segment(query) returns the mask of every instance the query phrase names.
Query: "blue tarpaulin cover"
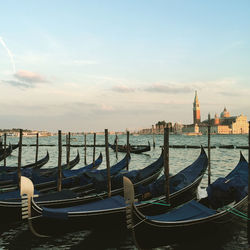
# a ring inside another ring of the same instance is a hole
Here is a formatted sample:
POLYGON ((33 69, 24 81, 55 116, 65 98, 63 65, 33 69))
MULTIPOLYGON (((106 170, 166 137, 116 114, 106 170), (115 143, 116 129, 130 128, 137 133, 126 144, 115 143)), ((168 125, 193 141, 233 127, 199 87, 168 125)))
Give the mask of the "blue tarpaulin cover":
MULTIPOLYGON (((17 200, 21 198, 20 194, 20 190, 14 190, 16 191, 12 191, 1 193, 0 194, 0 201, 2 201, 13 200, 13 199, 17 200)), ((39 194, 39 192, 35 190, 34 192, 35 194, 39 194)))
POLYGON ((125 206, 125 202, 123 197, 118 195, 106 199, 94 202, 88 203, 83 205, 75 206, 64 208, 43 208, 43 216, 61 219, 67 219, 68 217, 68 213, 71 212, 83 212, 100 210, 117 208, 118 207, 123 207, 125 206))
POLYGON ((197 219, 206 217, 212 215, 216 213, 216 211, 205 206, 193 200, 182 206, 172 210, 169 212, 163 214, 152 216, 146 216, 146 218, 151 220, 167 222, 176 221, 183 221, 197 219))
POLYGON ((245 161, 240 160, 236 167, 224 178, 219 178, 213 183, 207 187, 207 190, 209 202, 212 207, 216 209, 234 201, 238 202, 239 201, 247 195, 248 179, 248 163, 244 160, 245 161))
MULTIPOLYGON (((194 182, 195 178, 196 179, 203 174, 206 169, 208 162, 205 152, 202 152, 195 162, 194 162, 190 165, 170 178, 170 193, 173 193, 185 187, 194 182)), ((146 186, 140 186, 135 190, 139 194, 143 194, 148 192, 151 193, 151 197, 159 197, 160 195, 164 195, 166 191, 165 186, 166 183, 165 178, 165 174, 158 179, 154 182, 146 186)))

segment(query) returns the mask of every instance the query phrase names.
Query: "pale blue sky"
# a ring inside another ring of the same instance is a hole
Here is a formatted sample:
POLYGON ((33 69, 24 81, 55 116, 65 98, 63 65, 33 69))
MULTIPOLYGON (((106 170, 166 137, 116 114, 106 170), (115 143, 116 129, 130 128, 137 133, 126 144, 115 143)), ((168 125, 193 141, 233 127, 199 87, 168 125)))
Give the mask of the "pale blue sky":
POLYGON ((218 1, 168 0, 142 0, 56 1, 19 1, 2 1, 0 11, 0 87, 1 91, 0 108, 0 128, 17 127, 36 129, 75 131, 103 130, 107 128, 111 130, 120 130, 150 127, 159 120, 186 123, 192 123, 192 104, 195 90, 198 90, 202 119, 206 118, 209 111, 213 115, 222 111, 225 105, 232 115, 246 114, 250 118, 250 61, 250 1, 222 0, 218 1))

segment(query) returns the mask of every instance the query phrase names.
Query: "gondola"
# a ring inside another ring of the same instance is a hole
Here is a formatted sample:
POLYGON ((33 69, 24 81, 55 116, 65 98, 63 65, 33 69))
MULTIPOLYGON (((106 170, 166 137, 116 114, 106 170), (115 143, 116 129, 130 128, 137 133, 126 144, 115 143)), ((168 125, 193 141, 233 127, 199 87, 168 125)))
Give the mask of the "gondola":
MULTIPOLYGON (((6 173, 3 168, 2 174, 0 176, 0 187, 3 189, 10 188, 17 189, 17 183, 18 177, 17 171, 8 172, 6 173)), ((36 169, 23 168, 21 169, 22 175, 32 178, 33 175, 38 176, 50 176, 54 174, 55 175, 58 170, 58 167, 55 167, 51 168, 46 168, 36 169)), ((71 169, 79 163, 80 159, 79 153, 77 150, 77 155, 73 160, 68 163, 70 164, 64 164, 62 165, 62 169, 71 169)))
MULTIPOLYGON (((30 224, 31 229, 34 233, 43 234, 64 233, 69 230, 89 229, 106 227, 108 225, 113 227, 117 227, 117 230, 125 228, 126 206, 123 196, 117 195, 106 199, 81 205, 61 208, 58 209, 41 207, 42 204, 39 205, 37 201, 31 201, 31 215, 29 224, 30 224)), ((198 159, 192 164, 177 174, 173 176, 171 184, 173 188, 170 190, 173 192, 171 195, 174 207, 174 202, 177 202, 177 195, 180 201, 186 196, 190 196, 189 192, 194 195, 194 189, 196 189, 207 167, 207 158, 204 149, 198 159), (177 180, 186 173, 194 173, 194 176, 188 178, 189 182, 187 181, 182 185, 178 185, 177 180), (199 168, 199 172, 195 170, 199 168)), ((137 205, 138 209, 147 211, 154 210, 156 205, 145 201, 140 201, 137 205)), ((157 197, 159 201, 166 197, 162 194, 157 197)), ((159 187, 155 182, 153 186, 157 189, 156 193, 159 192, 159 187)), ((162 181, 160 181, 161 185, 162 193, 165 189, 162 181)), ((139 183, 134 183, 134 187, 140 187, 139 183)), ((146 184, 144 191, 148 192, 149 189, 146 184)), ((160 158, 156 162, 160 163, 164 159, 160 158)), ((138 198, 141 197, 142 193, 138 194, 138 198)))
POLYGON ((166 213, 151 216, 146 215, 139 211, 134 200, 134 193, 133 186, 128 179, 124 179, 126 202, 130 204, 127 210, 127 226, 132 233, 135 244, 140 248, 150 248, 162 246, 180 242, 181 243, 196 239, 203 239, 208 236, 211 238, 233 227, 233 222, 239 220, 238 216, 248 218, 242 212, 247 204, 248 176, 248 164, 243 155, 241 154, 239 164, 224 178, 219 178, 214 182, 208 186, 207 191, 208 196, 199 200, 193 200, 166 213))
MULTIPOLYGON (((22 169, 21 171, 23 176, 29 177, 33 180, 37 187, 39 189, 43 188, 56 187, 57 179, 58 167, 53 167, 55 168, 37 169, 22 169)), ((70 168, 73 168, 80 161, 79 152, 78 152, 76 158, 69 162, 69 165, 65 164, 62 165, 63 176, 66 178, 70 176, 76 175, 91 169, 95 166, 96 169, 101 163, 103 158, 101 152, 98 158, 96 160, 94 165, 92 163, 88 165, 75 170, 70 168)), ((15 190, 18 188, 17 185, 18 177, 17 172, 16 172, 4 175, 1 176, 0 188, 11 190, 15 190)))
POLYGON ((2 160, 10 155, 11 155, 12 151, 19 147, 19 144, 13 145, 10 144, 6 149, 6 151, 3 149, 1 149, 0 154, 0 161, 2 161, 2 160))
MULTIPOLYGON (((39 205, 44 206, 61 206, 66 204, 70 204, 79 202, 83 202, 84 198, 84 194, 86 194, 86 189, 91 188, 94 190, 93 188, 95 184, 90 182, 93 181, 93 176, 98 176, 99 180, 102 176, 102 182, 107 176, 107 169, 98 170, 94 169, 92 170, 88 169, 94 164, 90 164, 83 169, 86 171, 82 171, 83 168, 79 169, 82 172, 77 172, 79 176, 71 176, 66 178, 62 183, 62 187, 69 186, 74 183, 74 184, 81 185, 80 187, 74 188, 74 190, 70 189, 64 189, 59 192, 51 192, 48 194, 35 190, 37 195, 39 192, 39 197, 35 199, 39 205), (81 182, 85 181, 85 185, 81 182), (80 177, 83 175, 83 178, 80 177)), ((19 190, 0 193, 0 219, 1 223, 9 223, 19 221, 21 220, 21 199, 19 190)), ((130 155, 126 155, 122 160, 114 165, 110 168, 110 172, 111 176, 115 175, 127 166, 127 164, 130 160, 130 155)), ((35 185, 35 188, 41 188, 41 185, 35 185)), ((56 187, 57 182, 55 180, 54 186, 56 187)))
MULTIPOLYGON (((107 177, 106 174, 106 169, 99 170, 97 169, 98 163, 98 159, 101 158, 102 160, 102 153, 99 157, 95 162, 93 169, 93 164, 84 167, 77 170, 63 170, 62 173, 63 177, 62 180, 62 188, 70 188, 76 190, 87 190, 92 189, 93 184, 100 182, 104 182, 107 177)), ((37 176, 33 175, 32 178, 35 184, 35 189, 39 190, 39 192, 45 193, 49 191, 53 191, 57 189, 57 181, 58 183, 57 173, 54 175, 49 177, 37 176)), ((121 161, 114 165, 110 169, 111 175, 115 175, 125 168, 130 161, 130 155, 126 155, 121 161)))
MULTIPOLYGON (((139 146, 133 145, 129 145, 129 150, 130 153, 139 154, 145 152, 152 150, 151 149, 150 143, 148 141, 148 145, 137 145, 139 146)), ((125 152, 129 151, 127 150, 127 145, 117 145, 117 151, 120 152, 125 152)), ((109 144, 110 147, 115 151, 116 151, 116 146, 115 141, 113 145, 109 144)))
MULTIPOLYGON (((34 163, 27 164, 23 166, 21 166, 22 169, 29 168, 38 169, 45 165, 49 160, 49 155, 48 150, 46 156, 41 159, 37 161, 37 163, 34 162, 34 163)), ((17 167, 12 166, 14 167, 6 166, 8 167, 0 167, 1 170, 8 172, 12 172, 17 170, 17 167)))

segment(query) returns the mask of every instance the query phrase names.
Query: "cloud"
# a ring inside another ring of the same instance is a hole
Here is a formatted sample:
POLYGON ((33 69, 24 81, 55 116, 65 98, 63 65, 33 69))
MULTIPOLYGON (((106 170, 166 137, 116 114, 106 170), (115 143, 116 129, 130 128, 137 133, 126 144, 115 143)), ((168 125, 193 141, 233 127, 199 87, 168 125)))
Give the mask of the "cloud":
POLYGON ((119 86, 114 86, 112 87, 112 91, 113 91, 121 93, 127 93, 134 92, 137 90, 134 88, 132 88, 125 85, 117 85, 119 86))
POLYGON ((28 83, 38 83, 47 82, 47 80, 42 76, 36 73, 24 70, 22 70, 18 71, 18 72, 14 74, 14 77, 21 81, 28 83))
POLYGON ((164 84, 160 83, 156 83, 151 86, 144 89, 144 90, 148 92, 163 93, 168 93, 172 94, 183 93, 193 92, 193 88, 191 87, 183 86, 179 86, 176 84, 168 84, 170 83, 164 84))
POLYGON ((1 82, 6 84, 6 83, 15 87, 17 87, 23 89, 29 88, 33 88, 39 83, 44 83, 48 82, 44 77, 37 73, 36 73, 29 71, 23 70, 21 70, 13 74, 13 77, 16 79, 10 80, 2 80, 1 82))
POLYGON ((4 80, 1 82, 6 83, 15 87, 24 88, 30 88, 35 87, 31 84, 30 84, 23 82, 12 80, 4 80))

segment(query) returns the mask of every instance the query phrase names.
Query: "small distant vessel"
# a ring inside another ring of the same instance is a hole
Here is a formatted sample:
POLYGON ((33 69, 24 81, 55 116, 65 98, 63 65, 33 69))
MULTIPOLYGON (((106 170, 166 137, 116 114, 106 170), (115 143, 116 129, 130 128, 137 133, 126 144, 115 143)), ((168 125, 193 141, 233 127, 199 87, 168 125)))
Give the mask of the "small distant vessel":
POLYGON ((200 136, 203 134, 200 132, 189 132, 187 133, 183 133, 183 135, 190 136, 200 136))
MULTIPOLYGON (((139 154, 145 152, 152 150, 151 149, 150 143, 148 141, 148 145, 129 145, 129 152, 132 153, 139 154)), ((127 152, 128 148, 127 150, 127 145, 117 145, 117 151, 120 152, 127 152)), ((109 144, 110 147, 115 151, 116 151, 116 146, 115 141, 113 145, 109 144)))

